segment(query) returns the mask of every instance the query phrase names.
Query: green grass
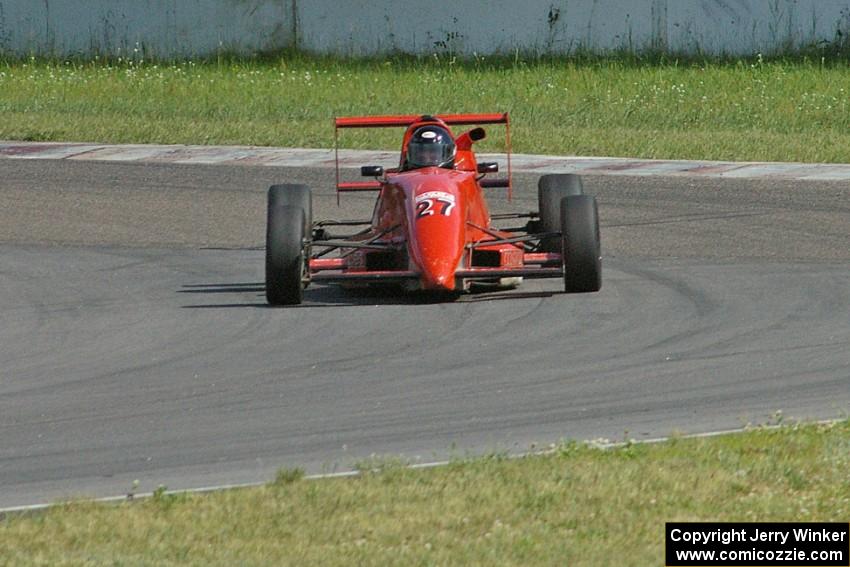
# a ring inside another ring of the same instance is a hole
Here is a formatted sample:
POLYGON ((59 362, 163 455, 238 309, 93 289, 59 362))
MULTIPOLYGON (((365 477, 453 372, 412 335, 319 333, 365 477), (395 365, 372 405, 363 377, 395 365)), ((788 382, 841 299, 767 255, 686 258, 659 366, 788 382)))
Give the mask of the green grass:
POLYGON ((847 521, 850 514, 850 420, 835 424, 792 426, 705 439, 677 439, 661 444, 632 444, 612 451, 566 442, 547 456, 512 459, 496 456, 460 461, 441 468, 410 470, 390 461, 373 473, 350 479, 304 480, 300 470, 282 471, 274 482, 264 487, 198 495, 169 495, 159 492, 154 498, 117 505, 72 503, 27 516, 11 516, 0 522, 0 565, 160 565, 408 565, 663 565, 663 537, 665 521, 847 521))
MULTIPOLYGON (((141 143, 238 144, 323 148, 333 146, 333 116, 390 113, 511 111, 514 151, 529 153, 626 156, 632 157, 827 162, 850 162, 850 69, 846 58, 781 60, 716 61, 612 58, 540 59, 479 58, 463 61, 447 58, 394 58, 350 61, 286 54, 268 59, 162 63, 120 60, 88 62, 0 61, 0 139, 141 143)), ((346 131, 342 138, 343 146, 394 149, 398 143, 399 131, 346 131)), ((492 141, 482 149, 499 150, 501 145, 492 141)))

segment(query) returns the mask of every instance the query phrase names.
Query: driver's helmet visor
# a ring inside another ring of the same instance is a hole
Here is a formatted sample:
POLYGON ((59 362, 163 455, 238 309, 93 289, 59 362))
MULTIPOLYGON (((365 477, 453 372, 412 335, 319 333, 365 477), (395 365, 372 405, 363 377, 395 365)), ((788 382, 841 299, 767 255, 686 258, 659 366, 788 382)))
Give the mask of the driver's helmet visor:
POLYGON ((450 144, 440 143, 427 143, 411 142, 408 149, 408 154, 409 160, 412 165, 420 167, 433 166, 438 166, 452 159, 452 148, 450 144))

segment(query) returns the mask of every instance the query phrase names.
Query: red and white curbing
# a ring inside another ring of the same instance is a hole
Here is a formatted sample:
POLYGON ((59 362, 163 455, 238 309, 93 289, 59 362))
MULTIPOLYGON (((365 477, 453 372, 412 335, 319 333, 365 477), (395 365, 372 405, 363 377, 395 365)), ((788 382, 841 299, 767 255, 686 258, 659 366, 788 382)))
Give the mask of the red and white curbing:
MULTIPOLYGON (((0 159, 35 159, 145 163, 208 164, 322 168, 335 166, 334 150, 273 148, 265 147, 177 145, 114 145, 79 143, 58 143, 0 142, 0 159)), ((516 154, 511 156, 513 170, 519 172, 555 173, 579 173, 587 175, 672 176, 838 181, 850 180, 850 164, 820 164, 765 162, 742 162, 634 159, 630 158, 556 156, 516 154)), ((365 164, 393 166, 398 158, 396 151, 339 150, 339 160, 342 167, 355 167, 365 164)), ((499 161, 505 170, 505 154, 481 154, 481 160, 499 161)))

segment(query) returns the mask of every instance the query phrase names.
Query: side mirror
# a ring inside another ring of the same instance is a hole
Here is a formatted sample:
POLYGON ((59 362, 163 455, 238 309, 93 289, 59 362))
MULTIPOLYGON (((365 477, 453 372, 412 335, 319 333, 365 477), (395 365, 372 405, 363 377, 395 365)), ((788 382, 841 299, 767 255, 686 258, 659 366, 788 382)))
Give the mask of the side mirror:
POLYGON ((486 137, 486 133, 484 129, 485 128, 477 127, 469 131, 469 135, 471 140, 475 142, 483 139, 486 137))
POLYGON ((361 166, 361 176, 376 177, 381 177, 384 173, 384 168, 381 166, 361 166))
POLYGON ((482 174, 489 173, 495 173, 499 171, 498 164, 497 162, 480 162, 477 166, 477 172, 482 174))

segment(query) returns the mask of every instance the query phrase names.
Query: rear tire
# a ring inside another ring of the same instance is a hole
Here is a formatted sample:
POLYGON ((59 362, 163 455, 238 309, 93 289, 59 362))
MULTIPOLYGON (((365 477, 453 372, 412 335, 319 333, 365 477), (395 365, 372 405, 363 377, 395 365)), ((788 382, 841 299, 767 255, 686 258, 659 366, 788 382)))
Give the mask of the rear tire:
POLYGON ((270 186, 268 193, 268 209, 285 206, 289 206, 300 208, 304 211, 305 222, 304 237, 308 240, 312 238, 312 202, 311 191, 307 185, 299 184, 279 184, 270 186))
POLYGON ((302 208, 291 206, 269 206, 267 213, 266 264, 266 295, 268 303, 272 305, 294 305, 302 302, 306 271, 304 237, 305 216, 302 208))
MULTIPOLYGON (((561 232, 561 202, 563 198, 583 194, 583 184, 580 176, 573 174, 548 174, 540 177, 538 184, 538 195, 540 226, 541 232, 561 232)), ((541 239, 539 249, 543 252, 561 253, 561 239, 556 237, 541 239)))
POLYGON ((598 207, 595 197, 587 195, 578 195, 565 197, 560 204, 561 218, 562 249, 565 289, 565 293, 583 293, 600 291, 602 284, 600 235, 598 217, 598 207))

